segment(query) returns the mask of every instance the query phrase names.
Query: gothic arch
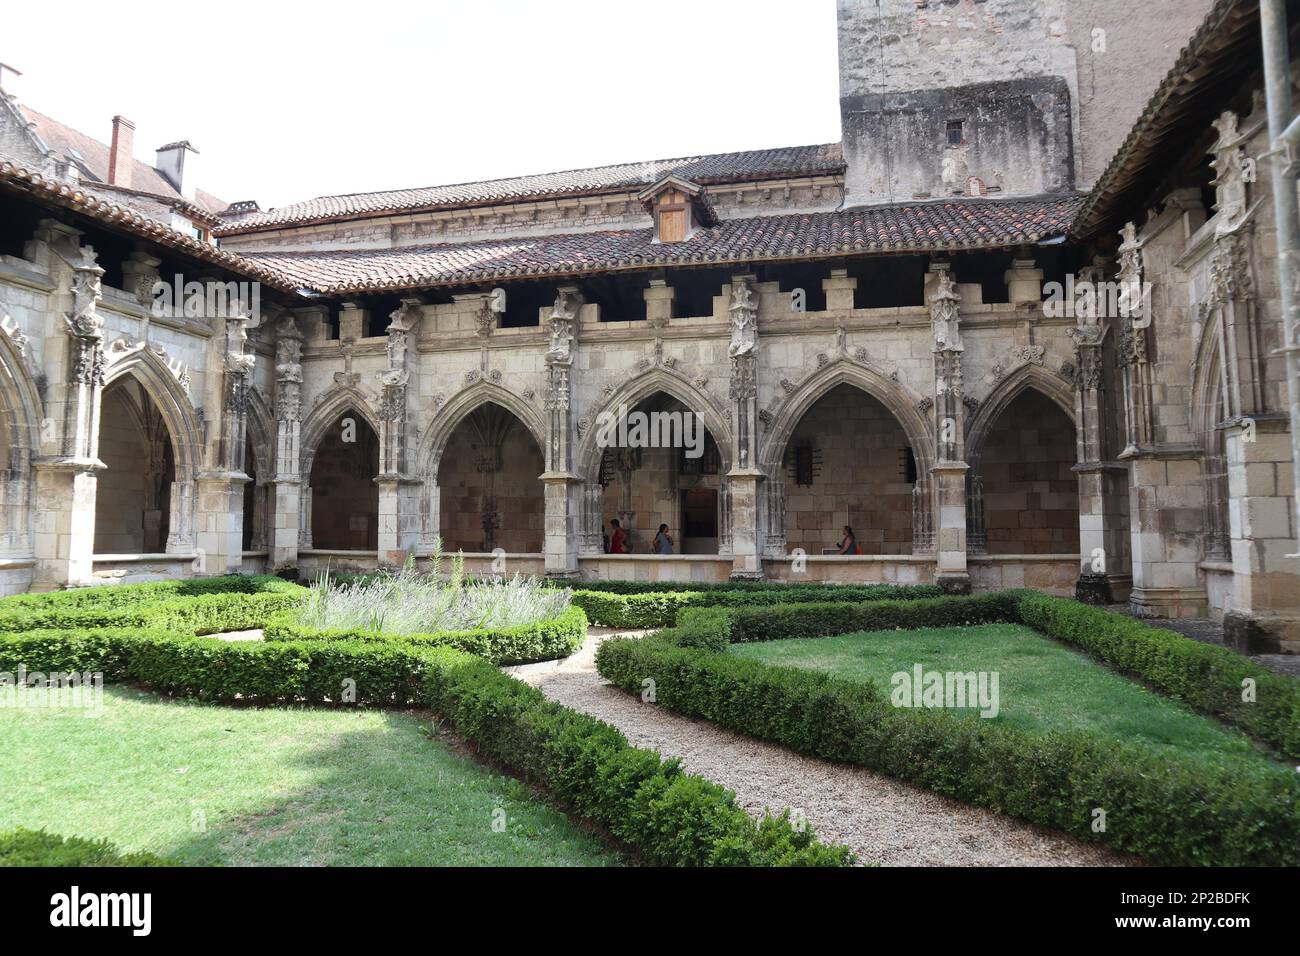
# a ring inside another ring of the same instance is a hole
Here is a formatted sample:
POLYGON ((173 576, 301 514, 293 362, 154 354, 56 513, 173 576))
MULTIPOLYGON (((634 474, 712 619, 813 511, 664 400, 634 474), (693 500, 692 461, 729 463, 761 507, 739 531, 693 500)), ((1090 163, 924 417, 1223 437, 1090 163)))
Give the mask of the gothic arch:
POLYGON ((493 382, 481 380, 459 392, 439 408, 421 440, 416 459, 421 476, 435 482, 443 451, 458 425, 472 412, 484 404, 493 403, 507 410, 524 425, 545 455, 547 444, 547 428, 537 410, 511 391, 493 382))
POLYGON ((302 425, 300 443, 301 454, 300 473, 305 480, 309 479, 316 450, 327 432, 344 414, 351 413, 363 419, 376 434, 380 435, 380 425, 364 394, 359 389, 343 386, 335 386, 320 395, 309 411, 302 425))
POLYGON ((115 359, 111 351, 105 377, 104 388, 129 375, 137 382, 159 411, 170 437, 175 458, 176 482, 190 482, 197 475, 203 456, 203 433, 198 414, 191 403, 188 394, 161 356, 145 345, 115 359))
POLYGON ((1212 309, 1202 330, 1193 367, 1193 380, 1191 392, 1192 407, 1190 420, 1193 434, 1206 441, 1208 450, 1208 438, 1221 420, 1229 415, 1228 391, 1225 366, 1223 360, 1222 326, 1220 309, 1212 309), (1217 407, 1218 415, 1213 412, 1217 407))
POLYGON ((277 427, 271 407, 259 390, 251 387, 248 393, 248 440, 252 447, 254 455, 254 467, 259 478, 264 481, 274 477, 277 434, 277 427))
POLYGON ((767 430, 759 459, 762 470, 770 476, 780 472, 787 444, 804 416, 819 400, 836 387, 843 384, 851 385, 880 402, 897 420, 912 447, 919 473, 926 474, 934 462, 930 427, 926 418, 917 408, 917 399, 909 394, 901 385, 875 371, 842 358, 820 369, 802 382, 798 390, 788 398, 767 430))
POLYGON ((973 472, 977 472, 988 433, 1003 412, 1019 395, 1028 390, 1037 391, 1060 408, 1077 431, 1078 424, 1072 383, 1041 365, 1029 362, 1007 374, 980 404, 976 412, 968 421, 966 431, 966 456, 973 472))
POLYGON ((601 407, 593 407, 589 419, 589 424, 580 440, 575 457, 575 464, 581 474, 593 481, 598 476, 603 449, 597 445, 596 437, 599 430, 595 423, 602 412, 617 414, 618 409, 625 404, 629 411, 648 398, 661 392, 683 403, 689 410, 698 412, 703 415, 706 428, 717 445, 722 458, 722 469, 725 475, 732 467, 733 441, 728 412, 716 401, 684 376, 661 366, 655 366, 629 380, 609 395, 601 407))
MULTIPOLYGON (((38 389, 17 346, 6 332, 0 331, 0 416, 8 452, 7 470, 0 477, 0 514, 5 518, 0 535, 0 554, 7 552, 30 553, 32 544, 30 515, 32 458, 40 452, 40 432, 43 408, 38 389)), ((0 305, 0 317, 8 318, 0 305)))

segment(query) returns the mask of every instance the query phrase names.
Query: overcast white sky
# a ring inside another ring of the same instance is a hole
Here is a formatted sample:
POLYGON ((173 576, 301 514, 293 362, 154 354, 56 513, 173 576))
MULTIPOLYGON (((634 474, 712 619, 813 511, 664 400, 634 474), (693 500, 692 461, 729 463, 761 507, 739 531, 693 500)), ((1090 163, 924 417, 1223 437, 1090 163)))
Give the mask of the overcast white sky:
POLYGON ((839 129, 834 0, 604 0, 492 0, 338 3, 133 1, 111 16, 104 4, 61 0, 55 26, 46 4, 7 4, 0 36, 0 60, 22 70, 19 100, 107 143, 114 113, 136 123, 136 155, 151 162, 157 145, 187 138, 201 151, 199 185, 226 200, 257 199, 263 208, 327 194, 421 186, 700 153, 838 141, 839 129))

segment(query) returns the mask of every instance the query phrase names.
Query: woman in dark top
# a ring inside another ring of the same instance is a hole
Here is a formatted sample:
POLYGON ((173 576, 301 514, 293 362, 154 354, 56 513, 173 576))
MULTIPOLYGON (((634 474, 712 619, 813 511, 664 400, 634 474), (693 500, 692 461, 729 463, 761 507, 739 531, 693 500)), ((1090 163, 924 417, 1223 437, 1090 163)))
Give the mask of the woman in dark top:
POLYGON ((855 536, 851 527, 847 525, 843 527, 843 537, 838 546, 838 554, 843 555, 859 555, 860 551, 857 545, 855 536))

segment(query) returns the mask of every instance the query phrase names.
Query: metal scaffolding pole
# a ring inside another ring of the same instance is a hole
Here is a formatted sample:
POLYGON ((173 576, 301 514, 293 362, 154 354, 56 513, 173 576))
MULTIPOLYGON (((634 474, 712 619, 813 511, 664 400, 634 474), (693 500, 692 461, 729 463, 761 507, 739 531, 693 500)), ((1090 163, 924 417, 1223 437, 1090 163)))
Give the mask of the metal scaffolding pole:
POLYGON ((1300 532, 1300 343, 1300 297, 1296 284, 1300 266, 1296 259, 1300 251, 1300 207, 1297 202, 1294 144, 1300 137, 1300 129, 1293 112, 1286 0, 1260 0, 1260 11, 1265 87, 1271 148, 1271 177, 1277 233, 1277 253, 1283 322, 1293 468, 1293 501, 1294 527, 1300 532))

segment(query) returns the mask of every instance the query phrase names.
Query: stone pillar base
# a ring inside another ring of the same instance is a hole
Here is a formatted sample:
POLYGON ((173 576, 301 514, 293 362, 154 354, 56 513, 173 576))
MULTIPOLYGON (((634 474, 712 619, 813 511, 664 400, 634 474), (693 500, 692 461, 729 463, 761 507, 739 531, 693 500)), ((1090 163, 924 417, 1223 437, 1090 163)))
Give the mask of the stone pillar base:
POLYGON ((1144 618, 1162 618, 1171 619, 1203 617, 1208 615, 1208 597, 1205 588, 1156 588, 1134 587, 1129 598, 1130 609, 1134 616, 1144 618))
POLYGON ((1227 611, 1223 618, 1225 645, 1244 654, 1300 654, 1300 618, 1266 615, 1252 616, 1239 611, 1227 611))
POLYGON ((972 590, 969 572, 941 572, 936 575, 935 582, 945 594, 954 595, 969 595, 972 590))
POLYGON ((1104 606, 1115 603, 1109 579, 1105 574, 1093 574, 1089 573, 1080 575, 1076 582, 1075 593, 1075 599, 1086 604, 1104 606))

